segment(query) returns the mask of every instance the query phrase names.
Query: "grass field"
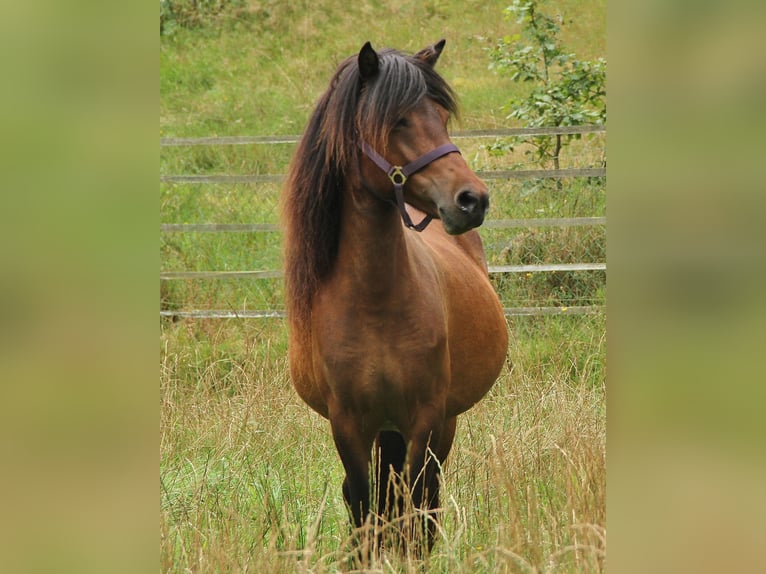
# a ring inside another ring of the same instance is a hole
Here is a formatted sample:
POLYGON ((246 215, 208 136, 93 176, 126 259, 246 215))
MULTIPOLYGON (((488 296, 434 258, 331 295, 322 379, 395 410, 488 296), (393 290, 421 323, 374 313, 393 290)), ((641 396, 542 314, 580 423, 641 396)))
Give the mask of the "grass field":
MULTIPOLYGON (((340 493, 342 470, 326 423, 297 398, 288 379, 285 323, 280 319, 258 320, 162 320, 160 328, 160 384, 161 572, 333 572, 345 568, 350 551, 348 521, 340 493)), ((606 319, 600 314, 509 318, 510 344, 507 365, 488 397, 459 419, 456 443, 444 471, 442 532, 424 570, 431 572, 596 572, 605 570, 605 417, 606 319)), ((357 51, 366 40, 414 51, 444 36, 448 43, 438 67, 460 95, 463 113, 456 130, 508 126, 503 105, 519 87, 488 70, 487 47, 514 28, 501 15, 508 2, 361 2, 352 6, 331 2, 198 2, 199 20, 181 12, 165 22, 161 41, 160 82, 160 137, 298 134, 339 60, 357 51)), ((278 223, 279 184, 227 185, 161 184, 160 219, 163 223, 278 223)), ((161 233, 162 270, 218 270, 279 269, 281 257, 281 233, 161 233)), ((490 264, 605 261, 605 239, 603 227, 481 230, 490 264)), ((492 219, 605 215, 604 181, 572 180, 559 189, 555 185, 492 181, 492 219)), ((160 161, 162 174, 284 174, 293 145, 162 147, 160 161)), ((162 308, 283 309, 281 280, 161 281, 162 308)), ((606 296, 603 271, 495 277, 495 284, 506 306, 603 304, 606 296)), ((570 0, 554 5, 563 18, 563 42, 582 59, 605 55, 605 3, 593 0, 570 0)), ((460 140, 464 155, 475 170, 524 167, 523 150, 499 158, 487 151, 488 140, 460 140)), ((606 140, 602 135, 575 141, 561 167, 591 167, 603 160, 606 140)), ((390 553, 369 567, 372 572, 424 571, 416 560, 390 553)))

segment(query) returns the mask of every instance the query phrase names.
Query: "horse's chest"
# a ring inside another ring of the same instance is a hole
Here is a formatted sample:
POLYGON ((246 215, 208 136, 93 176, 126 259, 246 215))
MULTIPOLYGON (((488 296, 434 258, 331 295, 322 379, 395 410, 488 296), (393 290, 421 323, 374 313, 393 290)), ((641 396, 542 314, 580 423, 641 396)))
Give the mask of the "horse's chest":
POLYGON ((374 395, 395 392, 410 385, 412 381, 427 378, 444 378, 448 367, 446 331, 438 326, 419 324, 410 320, 404 315, 393 314, 379 319, 370 316, 347 318, 343 324, 335 323, 319 334, 317 349, 325 380, 333 387, 340 388, 349 385, 360 391, 374 395))

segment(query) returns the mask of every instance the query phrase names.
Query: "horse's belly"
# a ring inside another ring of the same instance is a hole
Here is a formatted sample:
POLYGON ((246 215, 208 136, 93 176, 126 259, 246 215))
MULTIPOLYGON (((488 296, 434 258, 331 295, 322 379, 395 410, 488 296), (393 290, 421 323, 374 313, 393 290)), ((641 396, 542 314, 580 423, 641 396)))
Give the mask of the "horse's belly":
POLYGON ((450 380, 446 403, 447 416, 455 416, 469 409, 489 391, 501 372, 507 352, 508 336, 503 308, 489 280, 486 269, 486 261, 480 236, 473 230, 459 236, 449 236, 435 225, 431 232, 422 234, 435 258, 440 261, 440 277, 445 300, 450 361, 450 380))
POLYGON ((503 309, 494 291, 489 286, 480 306, 470 309, 455 310, 456 322, 461 325, 461 329, 451 329, 449 342, 451 371, 451 381, 447 401, 447 416, 455 416, 469 409, 486 395, 501 373, 507 355, 508 335, 503 309))

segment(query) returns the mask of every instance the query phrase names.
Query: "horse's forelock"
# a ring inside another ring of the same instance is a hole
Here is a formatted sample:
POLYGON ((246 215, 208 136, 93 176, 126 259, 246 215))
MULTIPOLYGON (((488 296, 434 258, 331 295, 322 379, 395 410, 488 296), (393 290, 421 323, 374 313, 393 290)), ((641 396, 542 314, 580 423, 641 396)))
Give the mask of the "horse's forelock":
POLYGON ((361 137, 381 153, 385 153, 389 133, 399 119, 417 104, 424 96, 428 96, 447 109, 451 115, 456 115, 458 111, 456 98, 453 91, 442 77, 435 71, 431 65, 418 58, 405 55, 399 51, 389 49, 379 52, 381 62, 378 75, 363 89, 357 112, 357 131, 361 137))
POLYGON ((389 133, 399 119, 418 103, 427 92, 427 86, 422 74, 407 57, 394 50, 384 50, 379 53, 381 62, 378 75, 363 88, 357 113, 357 128, 361 137, 381 153, 385 153, 389 133))
POLYGON ((450 87, 431 65, 418 58, 406 55, 392 48, 379 51, 380 63, 378 74, 372 79, 363 83, 358 67, 357 55, 348 58, 339 65, 328 90, 322 116, 322 135, 327 139, 328 163, 346 165, 358 157, 358 144, 360 140, 365 141, 381 152, 385 152, 388 135, 398 120, 427 95, 444 107, 452 114, 457 114, 456 98, 450 87))

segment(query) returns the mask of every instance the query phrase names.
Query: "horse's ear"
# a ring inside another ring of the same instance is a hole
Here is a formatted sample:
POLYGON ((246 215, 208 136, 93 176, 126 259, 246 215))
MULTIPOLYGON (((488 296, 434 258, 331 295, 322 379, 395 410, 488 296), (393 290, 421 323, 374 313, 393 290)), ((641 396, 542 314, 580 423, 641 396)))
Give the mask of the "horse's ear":
POLYGON ((372 47, 369 41, 364 44, 359 53, 358 63, 360 74, 363 81, 368 80, 377 75, 379 68, 379 56, 372 47))
POLYGON ((431 46, 427 47, 415 54, 415 57, 420 59, 433 66, 435 65, 446 43, 446 39, 442 39, 431 46))

